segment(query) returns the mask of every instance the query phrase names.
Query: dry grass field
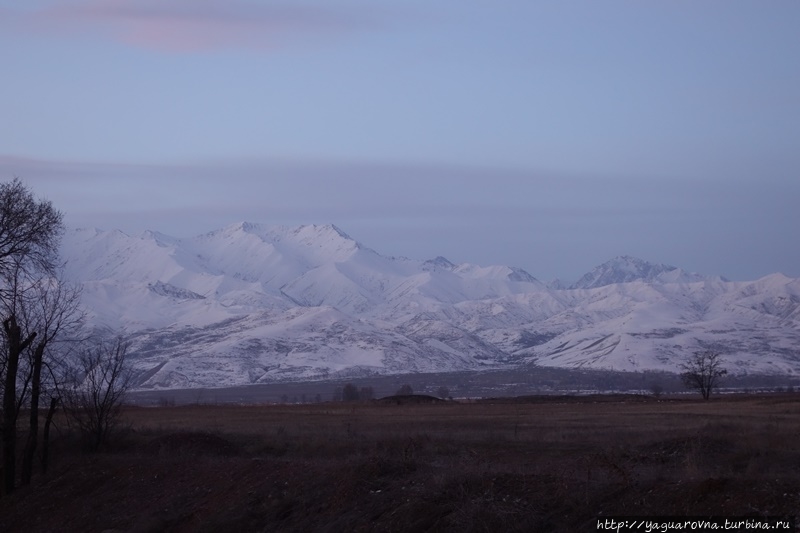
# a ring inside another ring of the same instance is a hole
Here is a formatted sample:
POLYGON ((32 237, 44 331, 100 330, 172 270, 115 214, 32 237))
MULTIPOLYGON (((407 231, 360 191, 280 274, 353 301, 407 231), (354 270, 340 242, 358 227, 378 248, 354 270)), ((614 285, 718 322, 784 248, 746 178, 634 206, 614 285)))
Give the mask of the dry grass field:
POLYGON ((708 402, 692 399, 656 399, 642 396, 554 397, 424 405, 391 403, 234 406, 130 407, 124 412, 124 429, 116 435, 108 449, 95 455, 82 452, 78 441, 63 428, 53 437, 51 470, 11 495, 0 498, 3 531, 129 531, 134 532, 297 531, 595 531, 596 519, 612 515, 727 515, 734 516, 797 515, 800 510, 800 394, 717 396, 708 402))

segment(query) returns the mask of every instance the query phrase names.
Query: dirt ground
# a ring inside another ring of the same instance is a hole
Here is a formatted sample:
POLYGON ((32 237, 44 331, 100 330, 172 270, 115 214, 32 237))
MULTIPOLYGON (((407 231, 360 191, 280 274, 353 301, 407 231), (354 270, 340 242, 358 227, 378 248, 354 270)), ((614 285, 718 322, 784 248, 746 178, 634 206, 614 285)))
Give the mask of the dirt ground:
POLYGON ((463 404, 330 404, 287 406, 193 406, 126 409, 123 428, 100 454, 82 451, 79 439, 63 427, 53 440, 50 472, 36 475, 32 484, 0 498, 0 530, 13 532, 92 531, 158 532, 279 531, 596 531, 596 520, 615 515, 769 516, 800 515, 800 393, 696 400, 660 401, 642 397, 525 399, 463 404))

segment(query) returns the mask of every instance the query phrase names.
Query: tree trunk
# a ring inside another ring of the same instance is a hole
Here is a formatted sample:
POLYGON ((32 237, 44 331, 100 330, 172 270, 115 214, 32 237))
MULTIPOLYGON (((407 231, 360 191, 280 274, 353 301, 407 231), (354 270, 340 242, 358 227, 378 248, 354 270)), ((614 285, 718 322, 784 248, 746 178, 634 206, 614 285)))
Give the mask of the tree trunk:
POLYGON ((44 351, 45 349, 45 342, 39 342, 35 349, 34 356, 31 389, 29 431, 23 457, 21 476, 21 485, 29 485, 32 475, 32 468, 35 451, 38 443, 38 436, 39 404, 41 384, 41 371, 44 351))
POLYGON ((17 436, 16 427, 17 417, 16 394, 16 380, 20 355, 34 339, 35 333, 31 334, 28 338, 23 341, 21 328, 18 326, 15 315, 11 315, 3 324, 7 339, 8 348, 3 405, 2 441, 3 445, 3 483, 5 494, 13 493, 15 487, 16 467, 16 444, 17 436))
POLYGON ((50 404, 46 417, 43 432, 42 452, 41 463, 42 473, 46 474, 48 466, 49 456, 49 433, 53 417, 58 405, 60 398, 56 397, 51 397, 50 404))

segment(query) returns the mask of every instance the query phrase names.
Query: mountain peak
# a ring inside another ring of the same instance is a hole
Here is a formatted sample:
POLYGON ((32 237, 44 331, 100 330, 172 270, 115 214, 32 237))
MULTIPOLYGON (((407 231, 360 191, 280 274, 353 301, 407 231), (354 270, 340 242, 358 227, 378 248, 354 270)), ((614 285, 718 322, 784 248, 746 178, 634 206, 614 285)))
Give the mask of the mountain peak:
POLYGON ((427 260, 423 264, 423 269, 428 270, 442 269, 447 270, 452 270, 457 266, 451 262, 443 256, 437 256, 436 258, 427 260))
POLYGON ((232 236, 239 233, 253 233, 256 225, 250 222, 240 221, 209 232, 197 237, 206 239, 223 236, 232 236))
POLYGON ((649 282, 656 281, 659 276, 678 269, 673 266, 662 264, 651 263, 641 259, 627 255, 620 255, 596 267, 590 272, 586 274, 569 288, 574 289, 582 289, 595 288, 613 284, 637 281, 644 281, 649 282))
POLYGON ((352 238, 346 233, 337 226, 334 224, 328 224, 323 227, 328 227, 337 233, 342 237, 346 239, 352 240, 352 238))
POLYGON ((354 240, 334 224, 305 224, 297 226, 272 225, 242 221, 224 227, 206 234, 206 236, 225 235, 231 235, 244 233, 272 239, 279 240, 288 238, 294 240, 304 241, 318 239, 329 240, 333 239, 354 240))
POLYGON ((674 266, 649 262, 632 256, 622 255, 614 258, 596 267, 571 286, 570 289, 584 289, 601 287, 614 284, 634 282, 639 281, 647 283, 665 284, 678 283, 692 283, 712 281, 728 281, 720 276, 709 276, 683 270, 674 266))
POLYGON ((346 233, 335 225, 333 224, 308 224, 295 227, 292 231, 293 234, 307 238, 314 236, 325 238, 339 238, 350 241, 354 240, 346 233))
POLYGON ((155 231, 150 230, 146 230, 140 235, 140 239, 145 240, 149 240, 153 241, 158 245, 163 247, 165 246, 174 245, 177 241, 177 239, 171 236, 155 231))
POLYGON ((508 279, 511 281, 525 282, 530 283, 539 283, 539 281, 529 273, 522 268, 514 267, 509 267, 511 271, 508 275, 508 279))

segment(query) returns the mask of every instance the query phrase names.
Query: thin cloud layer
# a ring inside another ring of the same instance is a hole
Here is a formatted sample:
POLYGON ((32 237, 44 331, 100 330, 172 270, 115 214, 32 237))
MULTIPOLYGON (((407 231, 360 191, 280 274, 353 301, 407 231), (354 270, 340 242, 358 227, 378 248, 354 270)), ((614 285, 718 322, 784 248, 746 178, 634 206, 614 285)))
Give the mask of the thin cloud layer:
POLYGON ((0 155, 0 182, 17 176, 66 212, 68 225, 120 229, 134 235, 148 228, 179 237, 193 236, 240 220, 276 224, 335 223, 359 241, 383 253, 422 259, 443 255, 454 261, 520 266, 541 279, 561 278, 574 280, 592 267, 616 255, 628 254, 708 274, 720 274, 733 279, 750 280, 778 271, 797 277, 800 253, 788 228, 800 227, 800 214, 793 202, 800 194, 800 183, 784 180, 740 181, 649 180, 646 186, 630 178, 601 179, 591 176, 559 176, 502 169, 346 162, 264 161, 238 161, 176 165, 67 162, 0 155))
POLYGON ((240 0, 172 0, 168 2, 147 0, 81 0, 73 2, 54 4, 35 10, 13 12, 6 9, 7 20, 14 20, 14 26, 46 32, 50 35, 75 36, 94 36, 141 48, 170 53, 190 53, 231 48, 241 48, 261 50, 278 48, 313 38, 345 34, 381 26, 382 17, 373 9, 303 5, 296 2, 257 3, 240 0))

